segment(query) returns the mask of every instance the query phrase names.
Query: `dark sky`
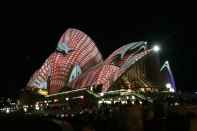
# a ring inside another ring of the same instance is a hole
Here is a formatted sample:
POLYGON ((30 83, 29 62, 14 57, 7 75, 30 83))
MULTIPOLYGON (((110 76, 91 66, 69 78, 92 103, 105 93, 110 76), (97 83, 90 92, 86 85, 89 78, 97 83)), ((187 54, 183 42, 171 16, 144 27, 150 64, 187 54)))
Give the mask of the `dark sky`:
POLYGON ((66 7, 56 8, 52 10, 48 7, 47 9, 41 7, 34 7, 27 7, 20 9, 15 9, 8 13, 4 13, 1 17, 2 26, 1 31, 2 36, 1 40, 2 50, 8 52, 6 53, 1 52, 3 76, 0 96, 9 96, 16 95, 20 89, 24 87, 32 73, 34 72, 36 68, 40 67, 49 54, 53 52, 62 33, 69 27, 74 27, 82 30, 92 37, 92 38, 96 43, 101 52, 105 58, 114 50, 123 45, 133 41, 137 41, 146 40, 159 43, 162 48, 161 54, 161 61, 169 60, 175 77, 178 89, 188 91, 197 90, 194 75, 196 71, 194 68, 196 64, 194 62, 196 55, 195 51, 196 47, 194 45, 188 46, 187 45, 184 40, 184 16, 180 11, 166 13, 162 13, 161 9, 154 12, 148 12, 150 11, 136 9, 123 11, 115 9, 117 11, 106 10, 102 11, 100 7, 96 13, 91 10, 87 11, 79 10, 70 10, 66 7))

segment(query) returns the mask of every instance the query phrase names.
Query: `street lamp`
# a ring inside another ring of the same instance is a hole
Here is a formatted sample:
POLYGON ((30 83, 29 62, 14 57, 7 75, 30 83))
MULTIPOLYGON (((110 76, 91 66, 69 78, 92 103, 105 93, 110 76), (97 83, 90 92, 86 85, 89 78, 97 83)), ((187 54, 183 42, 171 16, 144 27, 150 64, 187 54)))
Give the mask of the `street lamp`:
POLYGON ((67 101, 70 99, 68 97, 64 99, 67 101))
POLYGON ((159 52, 160 51, 160 47, 158 45, 154 45, 153 48, 154 53, 155 52, 159 52))

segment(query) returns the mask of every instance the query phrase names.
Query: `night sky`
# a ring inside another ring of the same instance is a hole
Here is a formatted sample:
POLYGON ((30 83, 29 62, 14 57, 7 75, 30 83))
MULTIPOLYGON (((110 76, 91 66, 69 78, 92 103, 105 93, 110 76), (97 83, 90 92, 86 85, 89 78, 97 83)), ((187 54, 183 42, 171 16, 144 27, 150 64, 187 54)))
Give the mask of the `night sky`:
POLYGON ((79 10, 75 11, 67 9, 67 6, 51 10, 50 6, 46 9, 42 7, 33 7, 29 8, 28 6, 21 9, 14 9, 11 12, 3 14, 1 20, 1 46, 2 44, 1 50, 4 50, 1 52, 2 72, 2 80, 0 96, 14 96, 18 94, 20 89, 22 89, 26 84, 32 73, 41 66, 45 59, 53 52, 60 37, 65 30, 70 27, 78 28, 88 34, 96 43, 104 58, 105 58, 116 49, 125 44, 135 41, 140 41, 144 40, 160 44, 162 48, 161 55, 161 61, 169 60, 176 81, 177 89, 184 91, 190 91, 197 90, 195 83, 196 78, 194 76, 196 70, 193 68, 197 65, 194 62, 196 54, 196 47, 193 45, 188 46, 188 43, 185 43, 184 38, 184 16, 180 11, 165 13, 160 12, 160 8, 156 11, 151 12, 146 10, 141 11, 136 8, 132 10, 121 11, 116 8, 114 12, 111 9, 103 11, 101 7, 99 7, 99 11, 93 7, 89 11, 79 10))

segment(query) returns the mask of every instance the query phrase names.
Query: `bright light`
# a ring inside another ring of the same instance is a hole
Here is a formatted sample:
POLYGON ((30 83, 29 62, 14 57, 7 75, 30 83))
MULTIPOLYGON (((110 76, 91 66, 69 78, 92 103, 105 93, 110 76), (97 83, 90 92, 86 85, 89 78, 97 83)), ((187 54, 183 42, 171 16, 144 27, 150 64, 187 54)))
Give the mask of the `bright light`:
POLYGON ((98 101, 98 104, 102 104, 104 102, 102 101, 98 101))
POLYGON ((54 99, 54 102, 58 102, 59 100, 58 99, 54 99))
POLYGON ((111 104, 111 101, 104 101, 104 103, 109 104, 111 104))
POLYGON ((156 46, 153 46, 153 51, 155 52, 159 52, 160 51, 160 47, 158 45, 154 45, 156 46))
POLYGON ((141 91, 144 92, 145 92, 145 89, 144 88, 140 88, 141 91))
POLYGON ((170 92, 175 92, 174 88, 171 87, 173 86, 169 83, 168 83, 165 85, 167 89, 169 89, 170 92))
POLYGON ((115 104, 119 101, 114 101, 114 105, 115 104))
POLYGON ((48 91, 40 89, 39 88, 38 93, 44 96, 47 96, 48 95, 48 91))
POLYGON ((121 101, 122 104, 127 104, 127 101, 121 101))
POLYGON ((24 108, 24 112, 27 112, 27 108, 24 108))
POLYGON ((91 85, 90 90, 93 91, 93 87, 91 85))
POLYGON ((10 113, 10 109, 8 107, 6 110, 7 115, 8 114, 10 113))
POLYGON ((169 89, 172 87, 170 83, 166 83, 166 88, 170 88, 169 89))
POLYGON ((40 108, 38 104, 36 104, 35 107, 36 110, 39 110, 40 108))
POLYGON ((69 99, 69 98, 65 98, 67 102, 69 99))
POLYGON ((176 106, 181 105, 177 102, 175 102, 174 105, 176 106))
POLYGON ((129 97, 129 96, 127 96, 126 98, 128 101, 129 97))
POLYGON ((135 96, 132 96, 133 101, 135 98, 135 96))
POLYGON ((64 114, 61 114, 61 118, 65 117, 64 116, 64 114))
POLYGON ((81 99, 84 99, 84 96, 80 96, 81 99))
POLYGON ((172 88, 170 88, 170 92, 174 92, 176 91, 172 88))
POLYGON ((104 96, 104 93, 100 93, 100 96, 104 96))
POLYGON ((168 64, 170 62, 166 61, 165 60, 165 64, 168 64))

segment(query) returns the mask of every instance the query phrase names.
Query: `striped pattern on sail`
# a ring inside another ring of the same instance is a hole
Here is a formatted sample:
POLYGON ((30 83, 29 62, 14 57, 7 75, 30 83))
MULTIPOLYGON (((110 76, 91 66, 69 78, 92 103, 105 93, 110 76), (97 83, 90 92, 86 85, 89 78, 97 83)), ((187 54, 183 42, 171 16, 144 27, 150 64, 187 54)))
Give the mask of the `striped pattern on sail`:
MULTIPOLYGON (((132 68, 133 65, 137 63, 135 62, 137 62, 146 56, 151 53, 152 50, 150 49, 146 50, 145 50, 133 56, 128 57, 127 61, 125 63, 124 62, 120 68, 119 72, 117 73, 116 78, 112 81, 115 81, 121 76, 125 73, 131 68, 132 68)), ((131 74, 129 75, 133 75, 135 74, 131 74)))
POLYGON ((139 51, 143 48, 145 47, 146 43, 147 42, 142 41, 138 42, 133 42, 129 44, 127 44, 114 51, 111 55, 109 55, 105 61, 104 60, 105 64, 112 64, 120 67, 123 64, 127 61, 128 57, 131 57, 135 55, 139 51))
POLYGON ((119 67, 111 65, 105 65, 101 64, 97 66, 96 66, 93 68, 89 70, 80 76, 69 85, 74 89, 75 88, 79 89, 77 88, 81 88, 88 87, 95 85, 102 85, 102 91, 107 91, 111 85, 112 83, 113 78, 117 75, 117 73, 120 69, 119 67))
POLYGON ((93 85, 102 85, 102 91, 104 92, 110 90, 110 89, 112 82, 114 82, 134 64, 143 57, 151 52, 151 50, 145 50, 144 47, 142 47, 144 44, 144 42, 135 42, 133 45, 133 43, 123 46, 110 55, 103 63, 94 67, 86 72, 80 76, 79 76, 77 80, 74 81, 69 85, 73 88, 80 88, 89 87, 93 85), (112 63, 115 57, 117 57, 118 54, 120 58, 121 59, 117 59, 116 64, 117 66, 113 65, 113 63, 112 63), (130 49, 132 51, 132 49, 134 49, 133 53, 130 53, 131 54, 125 53, 130 49))
POLYGON ((68 47, 73 49, 75 50, 73 50, 67 54, 63 54, 59 52, 53 52, 50 56, 43 65, 38 71, 38 73, 34 73, 33 77, 31 78, 29 84, 27 85, 31 86, 34 81, 39 78, 41 77, 45 78, 43 80, 47 81, 49 77, 48 90, 50 95, 51 94, 56 93, 66 86, 71 70, 74 65, 79 65, 82 71, 83 72, 94 65, 98 64, 98 63, 102 62, 102 56, 98 49, 97 48, 93 40, 87 35, 81 31, 76 29, 68 29, 61 37, 58 43, 59 44, 64 43, 65 40, 68 45, 68 47), (48 70, 49 66, 50 67, 50 71, 46 71, 44 70, 48 70))
POLYGON ((47 89, 47 81, 51 73, 51 65, 49 59, 47 59, 39 70, 36 70, 30 79, 27 84, 27 88, 32 87, 40 88, 43 89, 47 89))

